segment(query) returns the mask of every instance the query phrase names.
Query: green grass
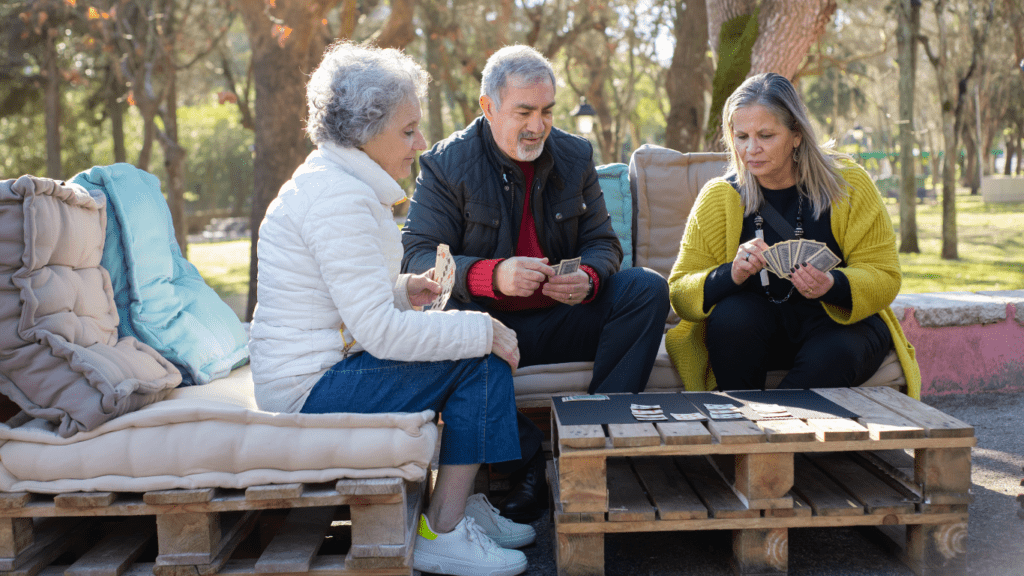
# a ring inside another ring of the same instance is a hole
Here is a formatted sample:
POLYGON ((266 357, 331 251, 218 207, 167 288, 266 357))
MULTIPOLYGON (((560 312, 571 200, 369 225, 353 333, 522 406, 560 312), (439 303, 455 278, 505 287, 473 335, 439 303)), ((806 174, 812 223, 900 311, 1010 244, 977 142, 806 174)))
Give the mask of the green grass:
MULTIPOLYGON (((928 202, 917 205, 918 242, 921 254, 900 254, 903 281, 901 293, 920 293, 927 292, 1009 290, 1024 289, 1024 203, 1004 204, 985 204, 979 195, 971 196, 965 191, 957 196, 958 260, 943 260, 939 255, 941 248, 941 202, 928 202)), ((887 207, 899 235, 899 205, 893 201, 888 201, 887 207)))
MULTIPOLYGON (((941 203, 932 201, 917 205, 920 254, 899 254, 904 278, 900 293, 1006 290, 1024 289, 1024 203, 1008 204, 985 204, 979 197, 965 193, 957 195, 958 244, 959 260, 941 260, 941 203)), ((189 245, 189 259, 198 269, 208 284, 242 316, 248 291, 249 240, 189 245)), ((898 235, 899 229, 898 203, 888 200, 887 206, 898 235)))

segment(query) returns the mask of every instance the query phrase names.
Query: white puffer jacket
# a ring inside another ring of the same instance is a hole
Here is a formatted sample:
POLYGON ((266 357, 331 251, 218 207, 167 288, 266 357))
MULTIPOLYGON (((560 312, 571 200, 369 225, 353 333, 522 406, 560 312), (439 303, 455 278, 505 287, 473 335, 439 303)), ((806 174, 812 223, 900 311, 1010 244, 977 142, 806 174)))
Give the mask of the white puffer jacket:
POLYGON ((249 348, 257 402, 262 411, 299 412, 312 387, 329 368, 343 359, 345 344, 356 340, 349 353, 365 350, 377 358, 410 361, 435 361, 479 357, 491 353, 492 328, 489 315, 473 312, 424 312, 413 310, 407 295, 408 275, 399 274, 402 255, 401 234, 392 216, 392 206, 405 198, 402 188, 375 162, 361 150, 325 144, 308 156, 270 205, 260 228, 258 247, 258 301, 251 326, 249 348))

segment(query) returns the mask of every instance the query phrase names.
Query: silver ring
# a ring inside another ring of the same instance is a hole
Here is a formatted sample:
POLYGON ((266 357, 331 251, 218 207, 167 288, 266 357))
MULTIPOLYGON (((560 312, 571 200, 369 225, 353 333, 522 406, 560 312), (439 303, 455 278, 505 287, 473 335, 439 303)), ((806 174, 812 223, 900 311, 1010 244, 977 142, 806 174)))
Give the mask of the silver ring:
POLYGON ((749 262, 749 258, 751 254, 752 253, 747 252, 744 254, 746 254, 744 259, 749 262))

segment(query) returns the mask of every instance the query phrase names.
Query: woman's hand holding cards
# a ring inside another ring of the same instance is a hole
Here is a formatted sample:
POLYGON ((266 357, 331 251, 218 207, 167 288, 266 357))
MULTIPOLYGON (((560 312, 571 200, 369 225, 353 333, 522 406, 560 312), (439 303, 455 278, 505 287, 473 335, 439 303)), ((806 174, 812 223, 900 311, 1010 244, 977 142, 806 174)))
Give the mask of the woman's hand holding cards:
POLYGON ((762 253, 769 248, 764 239, 756 238, 739 246, 737 254, 732 263, 731 276, 734 283, 738 285, 742 284, 750 277, 756 274, 765 266, 766 262, 762 253))
POLYGON ((790 280, 799 292, 807 299, 815 299, 819 298, 829 291, 835 282, 831 272, 823 272, 808 263, 797 264, 790 276, 790 280))

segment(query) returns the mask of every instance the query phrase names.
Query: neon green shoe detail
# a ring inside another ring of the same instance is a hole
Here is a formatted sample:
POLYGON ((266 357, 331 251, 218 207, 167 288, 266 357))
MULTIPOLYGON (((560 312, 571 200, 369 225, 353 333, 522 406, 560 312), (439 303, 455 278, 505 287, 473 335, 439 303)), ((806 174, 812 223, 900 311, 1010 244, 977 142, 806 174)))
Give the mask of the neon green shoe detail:
POLYGON ((421 514, 421 518, 419 524, 418 531, 418 535, 428 540, 434 540, 437 538, 437 534, 432 531, 427 522, 425 515, 421 514))

